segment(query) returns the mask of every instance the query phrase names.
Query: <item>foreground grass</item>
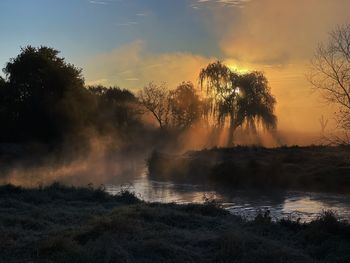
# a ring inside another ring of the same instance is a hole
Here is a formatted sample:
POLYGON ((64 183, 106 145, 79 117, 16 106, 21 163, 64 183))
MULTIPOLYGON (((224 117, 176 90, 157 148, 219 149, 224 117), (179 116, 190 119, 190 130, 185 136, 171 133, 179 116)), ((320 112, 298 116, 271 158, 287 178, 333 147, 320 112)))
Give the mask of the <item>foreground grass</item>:
POLYGON ((350 190, 350 146, 328 147, 318 146, 296 147, 265 148, 261 147, 251 147, 215 148, 210 150, 194 151, 179 156, 156 152, 153 153, 148 160, 149 177, 158 180, 204 183, 215 183, 232 187, 268 189, 274 188, 285 189, 336 192, 348 193, 350 190))
POLYGON ((350 262, 350 225, 336 219, 332 213, 325 213, 316 221, 306 224, 284 220, 272 223, 268 213, 258 215, 254 221, 246 221, 219 208, 212 202, 202 205, 185 205, 146 203, 139 200, 127 191, 122 192, 116 196, 110 196, 101 189, 97 190, 80 188, 64 187, 56 183, 50 187, 30 190, 9 186, 0 186, 0 262, 350 262))

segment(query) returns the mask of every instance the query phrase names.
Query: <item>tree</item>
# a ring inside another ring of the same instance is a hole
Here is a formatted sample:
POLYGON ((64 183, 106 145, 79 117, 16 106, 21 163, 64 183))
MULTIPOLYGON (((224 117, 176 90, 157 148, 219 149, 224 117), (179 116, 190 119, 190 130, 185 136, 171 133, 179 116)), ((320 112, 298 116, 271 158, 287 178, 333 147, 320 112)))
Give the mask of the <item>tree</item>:
POLYGON ((227 119, 229 119, 229 128, 228 145, 231 146, 233 142, 233 137, 234 131, 237 127, 238 122, 236 121, 237 117, 237 104, 238 88, 236 84, 238 76, 230 70, 227 66, 223 64, 219 61, 209 64, 206 68, 202 69, 199 76, 200 84, 201 88, 205 88, 207 94, 211 99, 211 112, 214 119, 216 119, 216 122, 219 128, 222 129, 227 119))
POLYGON ((176 89, 169 92, 169 105, 171 113, 172 126, 178 128, 187 128, 193 125, 197 121, 199 120, 202 114, 203 109, 202 108, 202 103, 195 89, 193 84, 190 82, 182 82, 176 89))
POLYGON ((218 127, 223 128, 225 123, 229 122, 229 129, 228 144, 230 147, 233 143, 233 138, 235 130, 246 123, 247 127, 255 133, 257 125, 261 123, 266 129, 274 129, 278 120, 274 114, 274 106, 276 102, 270 91, 267 80, 263 73, 255 71, 247 74, 241 74, 232 71, 224 64, 219 61, 210 64, 205 68, 201 70, 199 77, 201 87, 206 90, 207 95, 212 103, 211 108, 212 117, 216 120, 218 127))
POLYGON ((99 130, 103 132, 112 132, 117 130, 120 131, 124 129, 130 131, 133 125, 140 125, 138 116, 139 118, 140 111, 138 107, 138 104, 136 96, 128 90, 117 87, 109 87, 109 88, 102 86, 91 86, 87 89, 97 98, 96 125, 99 130))
POLYGON ((277 125, 277 118, 274 113, 274 106, 276 102, 275 98, 271 94, 267 79, 262 72, 254 71, 249 73, 241 75, 239 77, 237 84, 239 88, 238 105, 237 121, 239 125, 246 124, 249 130, 256 133, 258 124, 261 124, 264 128, 268 130, 275 129, 277 125))
POLYGON ((141 90, 138 95, 139 101, 155 118, 157 121, 161 129, 165 128, 169 122, 169 110, 168 95, 169 93, 164 83, 158 85, 152 82, 151 82, 141 90))
POLYGON ((329 36, 328 42, 320 44, 317 49, 314 57, 310 64, 312 68, 308 78, 315 89, 321 93, 325 100, 337 106, 338 110, 336 114, 337 122, 340 128, 348 132, 350 131, 350 24, 346 25, 340 26, 330 33, 329 36))
POLYGON ((81 70, 70 64, 65 62, 64 58, 58 57, 59 51, 51 48, 42 46, 37 48, 28 46, 21 50, 20 54, 8 62, 3 70, 5 74, 7 83, 6 96, 10 103, 7 108, 8 116, 11 116, 11 120, 7 120, 8 127, 7 128, 11 133, 14 140, 27 141, 37 141, 48 142, 61 141, 68 134, 74 134, 79 131, 83 125, 88 125, 91 120, 91 113, 94 109, 95 102, 89 92, 84 88, 84 80, 81 74, 81 70))
POLYGON ((5 79, 3 79, 0 75, 0 121, 2 125, 2 127, 0 131, 0 139, 3 141, 8 139, 12 131, 8 128, 13 126, 13 121, 15 117, 11 111, 9 111, 9 108, 12 107, 12 102, 11 104, 10 97, 11 91, 8 86, 8 84, 5 79))

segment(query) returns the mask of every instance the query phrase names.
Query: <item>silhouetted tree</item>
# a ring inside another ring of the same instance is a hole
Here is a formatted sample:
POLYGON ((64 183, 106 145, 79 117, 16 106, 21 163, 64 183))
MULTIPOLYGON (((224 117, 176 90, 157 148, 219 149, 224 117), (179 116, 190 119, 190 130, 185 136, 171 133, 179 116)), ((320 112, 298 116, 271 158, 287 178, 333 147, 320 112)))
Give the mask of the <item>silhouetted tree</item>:
POLYGON ((317 49, 314 57, 311 63, 312 67, 312 70, 308 78, 316 90, 320 92, 328 102, 335 104, 339 109, 336 114, 338 126, 348 132, 350 132, 350 24, 346 25, 340 26, 331 32, 327 43, 320 44, 317 49))
POLYGON ((140 110, 138 106, 138 102, 136 96, 128 90, 117 87, 109 87, 109 88, 102 86, 91 86, 87 89, 97 98, 97 116, 96 125, 98 129, 102 132, 112 132, 114 128, 121 132, 121 129, 127 130, 128 129, 130 130, 136 127, 133 126, 141 125, 139 120, 140 110))
POLYGON ((227 118, 229 119, 229 138, 228 145, 231 145, 233 141, 233 135, 234 131, 238 126, 237 120, 237 104, 238 88, 236 84, 238 76, 234 73, 225 65, 219 61, 209 64, 206 68, 202 69, 199 76, 200 84, 201 88, 206 90, 207 95, 211 98, 211 112, 213 117, 215 118, 219 128, 223 128, 227 118))
POLYGON ((7 120, 8 128, 12 134, 13 140, 28 141, 41 141, 46 142, 61 141, 66 134, 77 132, 82 125, 88 125, 90 121, 90 112, 94 110, 94 99, 84 87, 84 81, 81 74, 81 70, 70 64, 66 63, 64 59, 58 56, 59 51, 46 47, 34 47, 28 46, 23 48, 18 56, 10 60, 3 70, 6 77, 6 96, 10 104, 7 109, 7 115, 12 120, 7 120))
POLYGON ((239 125, 246 124, 250 131, 256 133, 257 125, 261 124, 265 128, 268 130, 276 128, 277 123, 277 119, 274 113, 274 106, 276 102, 275 98, 271 94, 266 77, 260 72, 255 71, 250 73, 240 75, 237 84, 239 88, 238 99, 238 105, 237 122, 239 125))
POLYGON ((11 101, 11 90, 10 90, 7 82, 1 76, 0 79, 0 120, 1 124, 0 137, 2 141, 7 141, 12 132, 10 128, 13 126, 13 123, 15 119, 14 113, 9 110, 10 107, 14 107, 11 101))
POLYGON ((166 128, 169 123, 169 115, 170 111, 169 106, 168 96, 169 92, 164 83, 158 85, 152 82, 151 82, 141 90, 138 95, 139 101, 155 118, 157 121, 161 129, 166 128))
POLYGON ((169 92, 169 105, 171 114, 172 126, 176 128, 188 128, 201 118, 202 112, 203 111, 202 107, 202 103, 195 89, 193 84, 190 82, 182 82, 176 89, 169 92))
POLYGON ((207 95, 211 100, 211 113, 217 124, 220 128, 224 127, 225 123, 229 121, 229 127, 228 146, 232 145, 234 132, 236 128, 246 123, 250 130, 256 132, 256 127, 260 122, 266 129, 272 129, 276 127, 277 118, 274 114, 275 99, 271 94, 266 77, 260 72, 253 72, 245 74, 240 74, 236 72, 232 72, 226 65, 218 61, 210 64, 205 68, 201 70, 199 77, 201 87, 206 90, 207 95))

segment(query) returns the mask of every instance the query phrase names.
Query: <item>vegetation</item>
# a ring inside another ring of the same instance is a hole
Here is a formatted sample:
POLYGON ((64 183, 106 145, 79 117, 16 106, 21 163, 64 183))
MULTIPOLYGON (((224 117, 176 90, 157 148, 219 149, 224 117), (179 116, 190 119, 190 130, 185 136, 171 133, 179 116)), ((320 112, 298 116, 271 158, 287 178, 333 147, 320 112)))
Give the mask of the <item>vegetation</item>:
POLYGON ((202 183, 219 184, 226 186, 242 188, 264 188, 269 189, 273 188, 307 190, 326 191, 334 191, 348 193, 350 189, 350 165, 348 157, 350 153, 350 148, 346 146, 332 147, 312 146, 314 147, 283 147, 271 149, 259 147, 240 147, 221 149, 215 148, 210 150, 194 151, 178 156, 157 152, 153 152, 148 161, 149 176, 154 179, 160 180, 202 183))
POLYGON ((53 48, 41 47, 36 48, 29 46, 22 49, 19 55, 8 62, 4 70, 6 78, 0 80, 0 119, 2 126, 0 133, 0 143, 38 143, 59 146, 68 141, 72 149, 75 144, 84 145, 91 135, 88 131, 93 130, 101 134, 112 134, 119 137, 125 134, 125 129, 132 130, 134 126, 142 127, 136 108, 137 98, 130 92, 117 87, 107 88, 99 86, 86 88, 81 70, 68 63, 62 58, 58 56, 59 52, 53 48))
POLYGON ((267 80, 263 73, 255 71, 245 74, 240 74, 236 72, 232 72, 228 67, 220 62, 209 64, 206 68, 201 70, 199 78, 202 89, 205 89, 211 103, 211 114, 216 121, 219 128, 223 128, 226 122, 229 122, 229 127, 228 146, 232 146, 234 141, 233 139, 234 131, 239 127, 245 125, 248 132, 257 132, 257 127, 259 124, 268 129, 274 129, 277 123, 277 119, 274 113, 275 98, 271 95, 267 80))
POLYGON ((0 187, 0 244, 1 262, 173 262, 347 262, 350 257, 350 226, 345 222, 340 221, 330 212, 323 213, 318 220, 305 224, 286 219, 274 223, 267 213, 259 214, 254 221, 246 221, 225 211, 209 202, 203 205, 185 205, 145 203, 134 197, 131 193, 124 191, 116 196, 110 196, 101 189, 65 187, 57 184, 45 188, 25 189, 9 185, 0 187))
MULTIPOLYGON (((170 148, 174 153, 181 135, 199 136, 199 129, 207 129, 215 142, 224 129, 228 131, 227 148, 187 152, 183 155, 167 154, 155 150, 147 161, 150 179, 200 183, 242 188, 291 189, 350 192, 350 150, 349 146, 350 120, 350 25, 339 28, 331 34, 329 43, 320 46, 313 62, 313 71, 309 78, 315 88, 323 93, 327 101, 334 103, 340 108, 337 114, 339 126, 346 132, 345 139, 335 138, 335 142, 345 144, 337 147, 283 147, 271 149, 260 147, 233 147, 238 127, 243 132, 255 134, 262 129, 272 132, 277 128, 276 102, 264 73, 257 71, 242 74, 234 71, 220 61, 212 63, 199 72, 199 91, 192 82, 182 82, 176 87, 169 88, 163 83, 159 85, 151 82, 136 94, 118 87, 86 86, 81 69, 67 62, 59 55, 59 51, 49 47, 24 47, 18 55, 7 63, 0 78, 0 166, 0 179, 6 179, 14 167, 19 167, 18 176, 24 170, 46 164, 48 173, 60 166, 62 173, 79 171, 85 176, 91 162, 98 169, 106 163, 131 159, 130 166, 148 150, 170 148), (81 152, 90 153, 88 147, 95 137, 112 139, 94 143, 95 150, 88 159, 81 152), (59 153, 55 159, 47 153, 59 153), (65 164, 73 160, 78 161, 71 166, 65 164), (150 116, 156 125, 149 124, 150 116)), ((165 204, 144 202, 129 191, 123 189, 115 196, 106 193, 103 185, 97 188, 68 187, 55 183, 49 186, 27 189, 12 185, 0 185, 0 262, 194 262, 350 262, 350 224, 340 220, 330 211, 323 212, 318 219, 308 223, 286 219, 273 222, 268 211, 259 214, 251 221, 230 214, 215 201, 205 196, 204 204, 165 204)), ((328 123, 322 116, 320 122, 323 134, 328 123)), ((116 166, 103 170, 112 173, 116 166)), ((124 171, 118 162, 118 171, 124 171)))
POLYGON ((173 90, 168 90, 164 83, 160 85, 156 85, 155 83, 151 82, 140 91, 138 97, 141 105, 150 113, 151 113, 158 123, 160 128, 164 130, 185 130, 200 122, 203 122, 207 120, 207 108, 208 106, 207 101, 200 98, 194 86, 191 82, 183 82, 173 90))
POLYGON ((312 70, 309 76, 309 80, 316 90, 322 94, 326 101, 331 103, 337 106, 336 119, 337 119, 338 127, 345 132, 344 136, 339 136, 333 135, 329 138, 327 138, 331 143, 340 144, 350 144, 350 139, 349 135, 350 129, 350 47, 350 24, 346 25, 340 26, 330 33, 328 43, 320 44, 312 62, 312 70))
POLYGON ((6 76, 6 80, 1 86, 0 92, 1 104, 0 118, 4 128, 1 131, 1 141, 17 141, 21 142, 31 140, 36 140, 44 142, 54 142, 62 139, 63 135, 70 133, 76 133, 79 126, 88 124, 92 105, 89 93, 84 88, 84 82, 81 74, 81 70, 65 62, 63 58, 58 57, 58 51, 50 48, 44 47, 34 48, 29 46, 23 49, 21 53, 15 58, 11 59, 3 70, 6 76))
POLYGON ((210 65, 200 73, 201 85, 207 85, 207 97, 201 97, 191 82, 183 82, 174 89, 168 89, 164 84, 158 85, 152 82, 142 89, 137 96, 129 91, 114 87, 105 87, 101 86, 85 87, 82 70, 66 62, 64 58, 59 57, 59 51, 52 48, 42 46, 37 48, 28 46, 21 50, 20 54, 8 62, 3 70, 5 74, 5 79, 0 78, 0 120, 3 126, 0 132, 0 143, 26 143, 30 142, 59 145, 70 142, 86 144, 92 131, 100 135, 110 135, 127 139, 131 143, 136 136, 132 137, 135 133, 144 134, 149 131, 159 136, 157 129, 151 131, 144 120, 147 112, 151 114, 158 124, 160 129, 165 133, 174 131, 173 137, 199 123, 204 128, 210 127, 215 118, 222 129, 226 116, 232 116, 231 129, 244 125, 255 133, 257 126, 260 122, 268 128, 274 128, 276 124, 276 118, 273 113, 275 100, 271 94, 265 77, 260 71, 242 75, 231 71, 224 65, 219 62, 210 65), (226 70, 227 76, 222 74, 221 70, 226 70), (214 76, 225 76, 218 79, 214 76))

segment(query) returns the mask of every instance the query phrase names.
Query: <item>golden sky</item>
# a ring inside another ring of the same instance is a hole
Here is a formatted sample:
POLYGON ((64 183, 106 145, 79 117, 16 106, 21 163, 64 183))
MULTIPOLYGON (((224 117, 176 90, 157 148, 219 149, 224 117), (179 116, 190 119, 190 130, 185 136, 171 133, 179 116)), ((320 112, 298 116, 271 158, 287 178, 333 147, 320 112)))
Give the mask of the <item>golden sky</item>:
MULTIPOLYGON (((331 119, 335 109, 324 103, 317 93, 313 92, 310 85, 306 79, 309 69, 309 63, 318 44, 327 39, 327 34, 338 25, 349 22, 350 0, 219 0, 190 0, 181 2, 187 4, 186 11, 196 23, 194 34, 200 29, 207 33, 208 39, 188 40, 189 49, 155 49, 151 40, 144 38, 136 38, 132 41, 103 52, 91 56, 84 61, 84 72, 87 77, 87 84, 118 85, 125 88, 136 90, 151 81, 160 82, 165 81, 171 89, 181 82, 190 80, 196 84, 199 71, 202 67, 218 59, 222 60, 231 67, 240 70, 259 70, 265 72, 277 101, 276 111, 279 119, 279 129, 287 131, 312 132, 320 132, 319 118, 323 115, 331 119), (208 48, 201 52, 201 46, 205 46, 209 43, 215 43, 217 50, 208 48)), ((171 37, 172 30, 175 32, 188 29, 173 27, 164 37, 171 37)), ((177 40, 181 45, 186 44, 186 39, 177 40)))

